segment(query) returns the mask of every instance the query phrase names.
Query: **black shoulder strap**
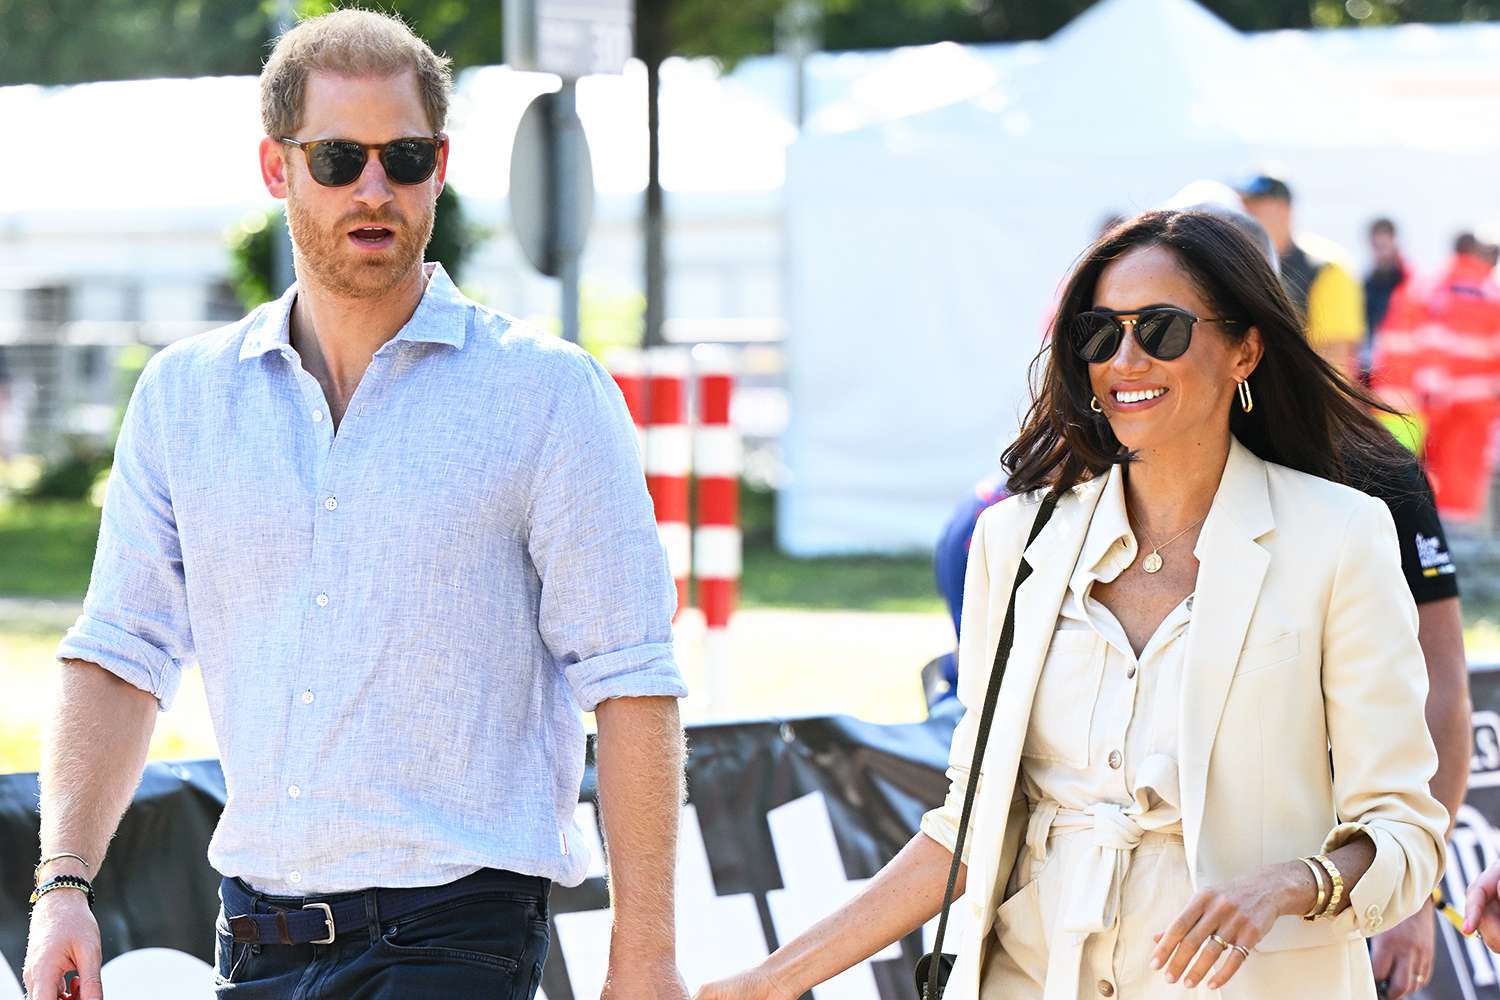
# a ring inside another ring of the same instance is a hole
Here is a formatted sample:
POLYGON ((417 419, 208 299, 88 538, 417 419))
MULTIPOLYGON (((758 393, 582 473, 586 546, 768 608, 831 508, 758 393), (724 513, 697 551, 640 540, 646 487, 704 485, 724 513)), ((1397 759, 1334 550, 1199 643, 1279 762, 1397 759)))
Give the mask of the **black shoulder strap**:
MULTIPOLYGON (((1016 595, 1018 588, 1032 574, 1032 569, 1023 556, 1020 560, 1011 590, 981 713, 965 798, 960 819, 938 927, 932 953, 936 956, 942 955, 942 945, 968 830, 983 758, 991 727, 1007 661, 1013 644, 1016 595)), ((1050 519, 1058 501, 1057 492, 1049 492, 1042 501, 1026 543, 1028 548, 1050 519)), ((928 995, 937 996, 938 961, 933 961, 929 967, 928 995)))

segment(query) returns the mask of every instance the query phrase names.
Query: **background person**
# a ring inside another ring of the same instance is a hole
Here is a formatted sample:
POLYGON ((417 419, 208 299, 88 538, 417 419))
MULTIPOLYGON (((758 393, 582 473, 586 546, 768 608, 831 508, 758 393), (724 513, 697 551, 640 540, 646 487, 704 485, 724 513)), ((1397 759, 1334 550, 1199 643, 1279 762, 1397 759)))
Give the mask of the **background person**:
POLYGON ((1372 264, 1364 279, 1364 292, 1366 315, 1366 353, 1371 350, 1374 334, 1383 324, 1392 296, 1410 277, 1410 270, 1401 252, 1394 222, 1381 216, 1370 223, 1368 235, 1372 264))
POLYGON ((1386 506, 1342 484, 1347 454, 1386 469, 1406 459, 1366 410, 1367 400, 1308 347, 1295 311, 1261 253, 1229 222, 1207 213, 1156 212, 1115 230, 1089 250, 1065 289, 1039 394, 1004 462, 1015 496, 980 517, 969 566, 959 682, 967 712, 953 740, 949 802, 925 816, 921 832, 848 904, 747 972, 704 987, 698 1000, 795 997, 919 927, 937 912, 953 846, 984 691, 1011 583, 1044 486, 1064 491, 1052 521, 1024 554, 1035 573, 1017 594, 1016 631, 962 871, 973 911, 946 996, 1074 1000, 1082 989, 1145 1000, 1204 984, 1229 1000, 1315 994, 1368 1000, 1376 995, 1367 951, 1352 935, 1370 935, 1418 910, 1440 875, 1448 814, 1427 788, 1438 762, 1419 708, 1427 691, 1411 598, 1399 580, 1395 535, 1386 506))
POLYGON ((1305 318, 1307 338, 1322 357, 1351 380, 1358 380, 1360 372, 1359 349, 1367 334, 1362 289, 1346 262, 1348 256, 1333 242, 1305 233, 1294 233, 1293 195, 1289 185, 1282 179, 1262 173, 1239 188, 1245 210, 1265 227, 1277 250, 1279 274, 1286 291, 1305 318))
POLYGON ((145 366, 123 421, 84 613, 60 644, 61 690, 48 715, 41 778, 41 895, 33 912, 24 976, 29 997, 54 997, 66 969, 80 971, 82 1000, 100 1000, 100 934, 84 894, 139 779, 157 712, 170 705, 185 665, 200 663, 229 796, 208 851, 222 876, 214 984, 221 997, 286 998, 312 984, 326 997, 533 996, 548 949, 548 887, 582 882, 590 859, 574 820, 585 757, 581 709, 597 712, 599 794, 610 863, 614 922, 605 995, 616 1000, 686 997, 674 957, 673 871, 684 758, 676 699, 686 693, 671 652, 674 587, 660 546, 630 418, 610 376, 582 351, 465 299, 439 265, 422 263, 447 165, 448 64, 396 19, 352 8, 304 22, 280 38, 263 71, 261 168, 268 191, 286 200, 298 283, 239 323, 170 345, 145 366))
POLYGON ((1418 418, 1425 427, 1423 454, 1433 481, 1438 508, 1445 520, 1474 528, 1484 515, 1494 466, 1495 426, 1500 414, 1500 288, 1494 280, 1494 264, 1485 245, 1470 232, 1456 238, 1453 257, 1435 279, 1411 282, 1398 290, 1376 338, 1370 385, 1391 407, 1418 418))

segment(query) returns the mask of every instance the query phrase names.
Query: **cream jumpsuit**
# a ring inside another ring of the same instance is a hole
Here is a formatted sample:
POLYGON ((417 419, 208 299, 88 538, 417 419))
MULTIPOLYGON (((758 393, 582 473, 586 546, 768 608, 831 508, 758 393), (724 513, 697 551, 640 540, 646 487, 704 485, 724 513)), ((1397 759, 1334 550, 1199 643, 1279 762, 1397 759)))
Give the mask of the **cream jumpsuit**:
MULTIPOLYGON (((1154 936, 1174 920, 1193 894, 1182 838, 1178 773, 1178 708, 1193 598, 1188 597, 1166 616, 1137 658, 1115 616, 1090 595, 1093 583, 1112 581, 1135 560, 1138 548, 1125 511, 1122 476, 1111 476, 1092 519, 1044 664, 1024 744, 1019 783, 1031 809, 1028 828, 994 925, 999 943, 985 969, 981 993, 984 1000, 1180 1000, 1185 991, 1148 967, 1154 936)), ((1219 992, 1199 989, 1192 995, 1214 997, 1219 992)))

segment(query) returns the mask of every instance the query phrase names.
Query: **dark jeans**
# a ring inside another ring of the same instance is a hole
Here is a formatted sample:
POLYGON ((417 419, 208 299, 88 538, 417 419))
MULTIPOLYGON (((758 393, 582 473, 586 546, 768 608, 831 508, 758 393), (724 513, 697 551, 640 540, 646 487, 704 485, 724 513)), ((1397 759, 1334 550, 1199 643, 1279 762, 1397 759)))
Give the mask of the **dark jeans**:
POLYGON ((243 1000, 429 1000, 473 997, 500 1000, 532 1000, 539 986, 549 943, 547 916, 549 883, 544 879, 485 869, 434 892, 434 902, 393 921, 380 919, 380 899, 388 890, 374 889, 334 896, 282 897, 260 895, 239 879, 223 879, 220 890, 222 908, 216 925, 215 997, 243 1000), (362 897, 370 924, 356 933, 340 933, 332 944, 251 944, 235 942, 228 930, 227 916, 299 908, 307 902, 329 902, 362 897))

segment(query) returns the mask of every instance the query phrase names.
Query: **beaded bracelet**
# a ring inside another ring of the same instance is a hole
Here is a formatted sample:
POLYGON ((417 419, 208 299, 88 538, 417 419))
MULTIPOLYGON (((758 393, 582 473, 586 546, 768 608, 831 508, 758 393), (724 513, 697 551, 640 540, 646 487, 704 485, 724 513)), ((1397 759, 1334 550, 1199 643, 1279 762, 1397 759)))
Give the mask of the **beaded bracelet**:
POLYGON ((79 876, 67 875, 59 875, 51 878, 35 888, 29 899, 30 904, 34 906, 45 894, 59 889, 70 888, 82 891, 86 896, 91 909, 95 903, 95 893, 90 881, 79 876))
POLYGON ((1344 887, 1344 881, 1338 868, 1326 854, 1321 854, 1316 856, 1314 860, 1318 861, 1328 873, 1333 885, 1332 894, 1327 906, 1319 915, 1331 917, 1335 914, 1342 899, 1344 887))
POLYGON ((1305 864, 1313 875, 1317 891, 1316 901, 1309 911, 1303 915, 1303 919, 1309 921, 1315 920, 1322 912, 1327 902, 1329 891, 1325 882, 1326 872, 1310 858, 1304 857, 1298 859, 1305 864))

